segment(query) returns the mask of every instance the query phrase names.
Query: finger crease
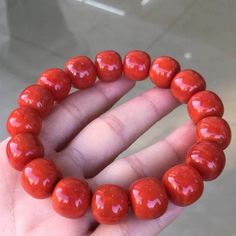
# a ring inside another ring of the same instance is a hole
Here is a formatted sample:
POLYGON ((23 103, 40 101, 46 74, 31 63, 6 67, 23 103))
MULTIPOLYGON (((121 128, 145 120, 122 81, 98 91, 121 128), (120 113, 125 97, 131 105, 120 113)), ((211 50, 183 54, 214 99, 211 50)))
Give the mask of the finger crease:
POLYGON ((111 102, 110 99, 103 90, 103 89, 98 86, 94 87, 94 89, 98 91, 98 92, 104 99, 107 107, 110 107, 111 106, 111 102))
POLYGON ((139 158, 134 155, 124 159, 126 161, 137 177, 137 179, 145 177, 147 175, 144 172, 143 168, 143 164, 140 160, 139 158))
POLYGON ((74 119, 75 117, 76 122, 81 124, 82 125, 84 119, 84 115, 81 109, 76 105, 72 103, 67 101, 67 102, 62 105, 61 107, 67 111, 69 115, 70 114, 74 119))
POLYGON ((114 133, 118 136, 120 141, 121 141, 124 146, 127 146, 127 144, 125 132, 126 128, 124 124, 119 118, 114 115, 110 114, 106 115, 104 115, 99 117, 114 133))
POLYGON ((69 149, 71 153, 70 157, 73 162, 78 168, 83 170, 84 169, 85 159, 84 155, 76 148, 71 145, 69 148, 69 149))
POLYGON ((170 141, 167 140, 169 139, 164 139, 163 142, 170 148, 168 149, 172 149, 171 150, 174 154, 175 159, 179 162, 182 162, 183 160, 182 156, 180 154, 175 147, 170 141))
POLYGON ((147 102, 154 112, 156 117, 161 118, 162 116, 160 110, 157 106, 157 103, 154 103, 152 99, 145 93, 139 96, 142 98, 147 102))

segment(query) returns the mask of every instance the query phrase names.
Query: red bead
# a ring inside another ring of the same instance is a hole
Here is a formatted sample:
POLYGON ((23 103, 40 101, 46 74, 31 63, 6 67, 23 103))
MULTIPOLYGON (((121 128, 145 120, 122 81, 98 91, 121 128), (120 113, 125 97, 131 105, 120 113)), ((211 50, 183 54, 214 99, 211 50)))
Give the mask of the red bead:
POLYGON ((21 107, 29 107, 35 110, 42 116, 46 116, 52 109, 54 104, 54 100, 53 96, 48 90, 43 87, 39 85, 30 85, 32 86, 28 86, 20 95, 18 99, 18 102, 21 107))
POLYGON ((174 97, 179 101, 183 103, 187 103, 192 96, 196 93, 200 91, 205 90, 206 86, 205 80, 204 79, 200 74, 193 70, 187 69, 188 70, 183 70, 178 73, 173 79, 171 83, 171 91, 174 97))
POLYGON ((190 165, 196 169, 205 181, 213 180, 214 179, 218 177, 224 168, 225 164, 225 156, 223 151, 214 143, 206 141, 205 141, 194 144, 188 151, 186 157, 186 163, 190 165))
POLYGON ((180 70, 180 64, 173 58, 166 56, 162 56, 155 59, 152 64, 149 72, 149 76, 152 82, 157 86, 161 88, 170 88, 171 82, 174 77, 180 70))
POLYGON ((90 87, 94 85, 96 78, 96 70, 95 66, 91 60, 88 57, 84 56, 78 56, 68 60, 65 65, 65 70, 69 77, 74 87, 78 89, 85 89, 90 87))
POLYGON ((145 52, 143 51, 135 50, 127 53, 124 59, 124 74, 127 79, 132 80, 138 81, 146 79, 149 73, 150 65, 150 56, 145 52))
POLYGON ((122 188, 118 186, 110 184, 105 184, 107 185, 102 185, 98 187, 97 188, 93 195, 92 202, 92 212, 94 217, 99 223, 104 224, 112 224, 117 223, 125 219, 127 215, 128 211, 128 195, 126 191, 122 188))
POLYGON ((130 186, 129 191, 130 198, 132 205, 133 211, 136 217, 140 219, 153 219, 157 218, 163 214, 166 210, 168 205, 168 198, 165 190, 162 184, 159 180, 155 178, 148 177, 146 178, 140 179, 136 181, 130 186))
POLYGON ((43 72, 39 77, 37 83, 42 86, 49 90, 52 94, 53 95, 55 100, 61 100, 65 98, 68 94, 69 93, 71 88, 71 84, 70 80, 67 75, 64 71, 58 68, 52 68, 43 72))
POLYGON ((86 212, 89 206, 90 200, 90 191, 87 182, 86 182, 82 180, 70 177, 66 177, 68 178, 64 178, 58 182, 53 192, 52 197, 52 205, 55 211, 59 214, 65 217, 70 218, 78 218, 84 215, 86 212))
POLYGON ((95 63, 97 72, 99 79, 105 82, 107 82, 114 81, 118 79, 122 76, 122 72, 123 68, 122 61, 120 56, 117 52, 110 50, 106 51, 103 51, 97 54, 95 59, 95 63))
POLYGON ((166 171, 163 177, 163 183, 165 187, 171 201, 175 204, 181 206, 186 206, 191 204, 198 200, 202 194, 204 187, 203 181, 202 178, 198 172, 192 167, 188 165, 184 164, 180 164, 173 167, 166 171))
POLYGON ((221 149, 225 149, 230 144, 231 138, 231 132, 230 128, 228 124, 224 119, 217 117, 211 116, 213 117, 207 117, 198 122, 196 128, 196 140, 199 141, 211 141, 217 143, 217 144, 221 149))
POLYGON ((18 134, 11 138, 8 143, 6 148, 8 159, 13 168, 20 171, 31 161, 34 159, 39 158, 44 156, 44 150, 42 145, 38 139, 34 135, 27 133, 21 133, 23 134, 18 134))
POLYGON ((31 195, 32 197, 41 199, 49 197, 53 191, 54 187, 61 177, 61 173, 58 170, 53 161, 44 159, 42 158, 37 158, 39 159, 35 159, 26 165, 21 174, 21 183, 25 191, 31 195))
POLYGON ((191 97, 188 103, 188 112, 190 116, 194 123, 196 123, 205 117, 210 116, 215 116, 222 117, 224 112, 224 107, 222 102, 220 98, 214 93, 210 91, 200 91, 191 97))
POLYGON ((8 133, 12 136, 13 136, 19 133, 30 133, 36 135, 40 132, 42 124, 42 119, 36 111, 30 108, 24 107, 20 108, 18 108, 12 111, 8 118, 7 123, 7 127, 8 133))

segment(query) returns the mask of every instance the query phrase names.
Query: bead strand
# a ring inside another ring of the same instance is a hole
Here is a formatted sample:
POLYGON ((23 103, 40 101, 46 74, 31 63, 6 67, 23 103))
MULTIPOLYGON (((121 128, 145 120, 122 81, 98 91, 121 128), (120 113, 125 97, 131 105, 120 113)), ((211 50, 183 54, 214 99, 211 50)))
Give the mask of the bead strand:
POLYGON ((173 58, 168 56, 157 57, 152 63, 150 57, 146 52, 138 50, 130 51, 125 55, 123 64, 120 56, 116 51, 109 50, 97 53, 94 64, 87 56, 77 56, 70 59, 65 63, 64 70, 57 68, 52 68, 45 71, 39 76, 36 84, 29 86, 20 93, 18 100, 19 107, 12 111, 7 121, 7 130, 11 137, 7 145, 6 150, 9 162, 13 168, 21 172, 21 184, 25 191, 35 198, 47 198, 51 196, 52 206, 57 213, 68 218, 77 218, 83 216, 91 203, 93 216, 101 224, 113 224, 124 220, 127 215, 130 205, 135 216, 139 219, 156 219, 166 212, 168 204, 168 199, 177 205, 182 206, 190 205, 199 199, 203 192, 204 186, 204 181, 209 181, 218 177, 224 168, 225 164, 225 156, 223 150, 229 145, 231 138, 231 132, 228 123, 223 119, 224 107, 222 101, 214 92, 207 90, 204 78, 197 72, 191 69, 181 70, 180 64, 173 58), (72 86, 78 89, 84 89, 94 86, 97 77, 104 82, 111 82, 119 79, 123 74, 126 79, 138 81, 144 80, 149 76, 152 82, 158 87, 165 89, 169 89, 179 103, 186 103, 189 116, 196 125, 196 143, 190 147, 182 163, 172 167, 164 173, 162 180, 152 177, 147 177, 137 180, 131 184, 128 190, 112 184, 106 184, 97 187, 91 197, 89 185, 85 180, 71 177, 63 177, 53 161, 44 158, 44 149, 37 136, 40 132, 42 125, 42 118, 46 117, 52 110, 55 103, 65 98, 69 93, 72 86))

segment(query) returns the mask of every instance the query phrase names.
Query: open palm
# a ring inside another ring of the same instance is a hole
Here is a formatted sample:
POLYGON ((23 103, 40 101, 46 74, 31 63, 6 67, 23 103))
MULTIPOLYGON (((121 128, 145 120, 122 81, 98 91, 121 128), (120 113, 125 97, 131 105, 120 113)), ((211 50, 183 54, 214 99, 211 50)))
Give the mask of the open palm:
MULTIPOLYGON (((113 160, 156 122, 176 107, 178 103, 171 95, 169 90, 154 88, 127 102, 110 111, 109 108, 134 86, 134 82, 122 79, 109 83, 99 82, 92 88, 82 91, 78 91, 72 94, 54 108, 53 112, 45 119, 40 135, 40 139, 44 145, 46 158, 53 159, 58 167, 65 176, 74 176, 87 179, 92 190, 98 185, 109 183, 117 184, 126 188, 136 179, 146 176, 154 176, 160 178, 166 169, 181 161, 187 149, 194 142, 194 125, 190 122, 179 128, 165 139, 156 143, 151 146, 125 158, 113 160)), ((94 220, 90 211, 84 216, 78 219, 71 219, 63 218, 52 210, 50 199, 39 200, 31 198, 21 187, 19 181, 19 172, 12 169, 8 163, 5 149, 8 139, 1 143, 0 152, 0 212, 1 216, 0 225, 1 236, 40 236, 44 235, 55 236, 80 236, 84 235, 103 236, 109 235, 118 236, 127 236, 156 235, 180 213, 181 208, 170 203, 167 212, 160 218, 153 220, 143 221, 135 219, 131 213, 126 220, 119 224, 113 225, 98 225, 94 220)))

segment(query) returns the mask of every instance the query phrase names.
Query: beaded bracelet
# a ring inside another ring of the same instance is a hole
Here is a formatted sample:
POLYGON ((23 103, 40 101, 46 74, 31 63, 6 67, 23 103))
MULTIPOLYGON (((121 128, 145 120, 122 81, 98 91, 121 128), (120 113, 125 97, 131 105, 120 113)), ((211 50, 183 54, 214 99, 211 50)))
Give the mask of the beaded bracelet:
POLYGON ((94 64, 87 56, 78 56, 70 59, 66 62, 64 71, 58 68, 48 69, 41 74, 36 84, 30 86, 23 90, 18 99, 19 107, 12 112, 7 121, 7 128, 11 138, 8 143, 6 149, 9 162, 15 169, 21 171, 21 183, 25 191, 35 198, 43 199, 51 196, 52 205, 56 212, 65 217, 74 218, 84 216, 90 204, 94 218, 100 223, 107 224, 117 223, 126 218, 130 206, 137 219, 152 219, 160 217, 167 209, 169 198, 175 205, 186 206, 191 204, 201 197, 204 186, 203 181, 212 180, 219 176, 225 166, 225 156, 223 150, 229 145, 231 138, 230 128, 226 121, 222 118, 224 110, 222 101, 215 93, 206 90, 205 80, 199 73, 190 69, 180 70, 180 64, 174 59, 167 56, 162 56, 155 59, 151 65, 151 58, 147 53, 137 50, 128 52, 124 59, 124 64, 118 52, 109 50, 97 53, 94 64), (92 195, 86 180, 70 177, 63 177, 53 162, 44 158, 44 149, 37 136, 40 131, 43 117, 47 116, 53 108, 55 102, 62 100, 69 94, 72 85, 78 89, 85 89, 94 85, 97 76, 101 81, 108 82, 118 80, 123 74, 126 79, 138 81, 146 79, 149 75, 152 82, 160 88, 170 88, 173 95, 180 103, 187 103, 188 112, 192 120, 196 125, 196 143, 188 149, 184 163, 176 165, 165 172, 161 181, 156 178, 150 177, 139 179, 132 183, 127 191, 119 186, 111 184, 99 185, 92 195))

